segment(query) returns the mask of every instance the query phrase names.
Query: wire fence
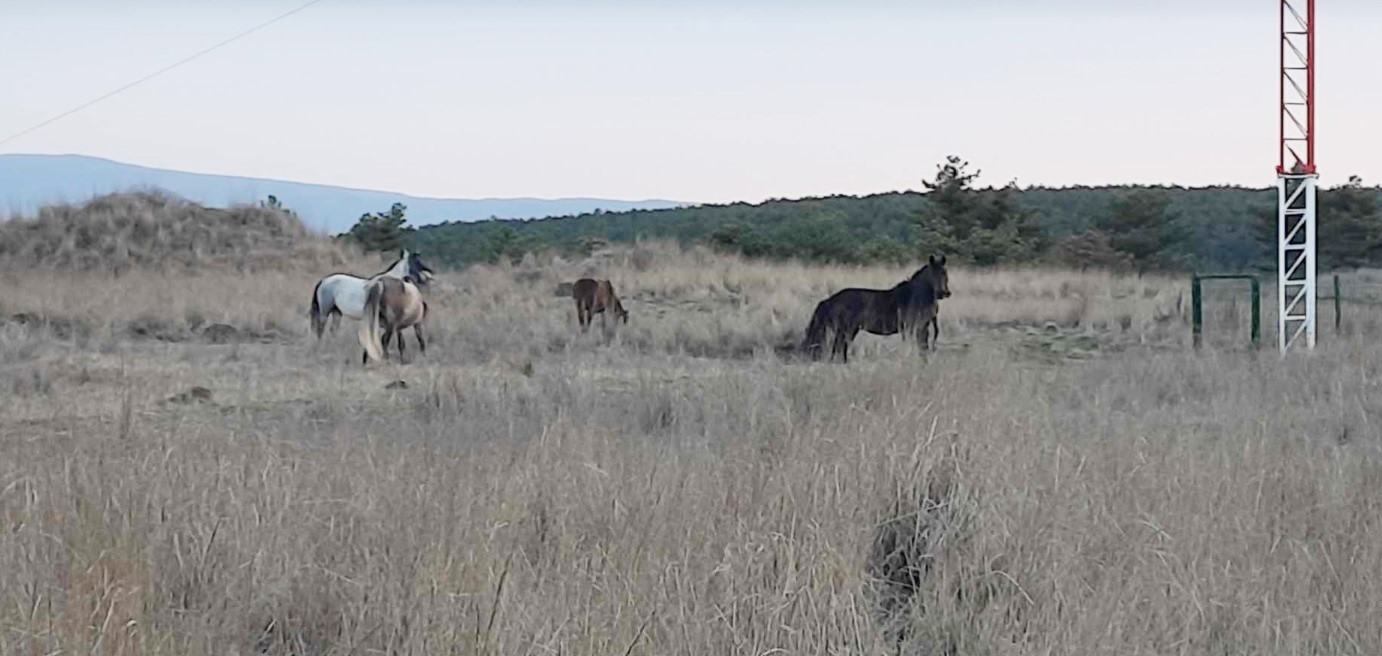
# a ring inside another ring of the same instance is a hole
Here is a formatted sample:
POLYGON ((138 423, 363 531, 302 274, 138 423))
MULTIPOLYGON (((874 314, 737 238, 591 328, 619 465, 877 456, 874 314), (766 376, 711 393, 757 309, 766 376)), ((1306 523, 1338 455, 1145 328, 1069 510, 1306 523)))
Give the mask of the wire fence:
MULTIPOLYGON (((1321 272, 1317 277, 1316 336, 1321 342, 1336 337, 1346 338, 1362 334, 1382 334, 1382 270, 1321 272)), ((1245 279, 1221 279, 1214 276, 1201 276, 1201 344, 1217 348, 1241 348, 1250 346, 1252 325, 1251 282, 1245 279)), ((1260 347, 1272 347, 1276 344, 1278 309, 1275 273, 1257 274, 1260 290, 1260 347)), ((1187 327, 1194 333, 1193 301, 1186 318, 1187 327)))

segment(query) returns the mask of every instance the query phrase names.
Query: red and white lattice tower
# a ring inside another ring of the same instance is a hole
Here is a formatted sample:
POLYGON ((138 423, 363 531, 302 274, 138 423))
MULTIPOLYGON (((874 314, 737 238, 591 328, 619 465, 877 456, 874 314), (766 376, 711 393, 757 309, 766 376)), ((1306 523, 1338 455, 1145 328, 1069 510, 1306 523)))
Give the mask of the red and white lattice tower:
POLYGON ((1278 332, 1279 348, 1283 354, 1295 347, 1314 348, 1316 341, 1316 200, 1317 176, 1315 156, 1315 0, 1281 0, 1280 71, 1280 135, 1278 173, 1278 332))

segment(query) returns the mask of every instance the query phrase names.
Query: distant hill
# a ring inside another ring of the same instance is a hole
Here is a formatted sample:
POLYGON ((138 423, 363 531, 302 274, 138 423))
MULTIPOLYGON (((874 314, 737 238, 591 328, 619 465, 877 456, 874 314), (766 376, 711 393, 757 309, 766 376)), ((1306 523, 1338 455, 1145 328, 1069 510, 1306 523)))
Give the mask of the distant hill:
POLYGON ((395 193, 263 179, 193 173, 144 167, 81 155, 50 155, 0 154, 0 216, 33 215, 40 206, 61 202, 81 204, 96 196, 123 190, 157 188, 205 206, 220 207, 258 201, 271 194, 299 215, 309 227, 334 233, 346 231, 363 213, 386 210, 394 201, 407 204, 410 225, 420 226, 447 221, 460 222, 491 218, 537 218, 578 214, 600 210, 617 211, 676 207, 687 204, 664 200, 627 201, 589 198, 540 199, 532 198, 486 199, 449 199, 421 198, 395 193))

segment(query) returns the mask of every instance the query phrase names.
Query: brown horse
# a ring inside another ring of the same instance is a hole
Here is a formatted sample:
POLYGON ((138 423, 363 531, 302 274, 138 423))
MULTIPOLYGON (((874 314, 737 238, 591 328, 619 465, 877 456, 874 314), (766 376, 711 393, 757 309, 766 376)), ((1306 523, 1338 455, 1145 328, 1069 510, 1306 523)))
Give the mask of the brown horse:
POLYGON ((934 327, 937 338, 939 334, 937 318, 940 300, 950 296, 945 257, 930 256, 927 264, 909 278, 888 290, 879 290, 852 288, 840 291, 818 304, 806 332, 802 348, 814 358, 820 358, 827 332, 833 333, 831 359, 838 355, 847 363, 849 344, 861 330, 880 335, 892 335, 901 332, 914 334, 923 350, 928 349, 929 328, 934 327))
MULTIPOLYGON (((618 298, 610 281, 584 278, 575 282, 572 289, 572 295, 576 305, 578 322, 583 331, 587 331, 595 313, 601 314, 608 310, 627 325, 629 315, 618 298)), ((605 320, 606 314, 602 319, 602 325, 605 320)))
POLYGON ((382 360, 387 358, 387 349, 392 338, 397 335, 399 362, 404 361, 405 341, 401 331, 409 326, 413 327, 420 351, 425 354, 423 323, 428 312, 428 307, 412 277, 399 278, 380 278, 370 283, 366 291, 363 322, 358 338, 364 350, 362 360, 366 365, 371 360, 382 360), (381 325, 383 334, 381 343, 381 325))

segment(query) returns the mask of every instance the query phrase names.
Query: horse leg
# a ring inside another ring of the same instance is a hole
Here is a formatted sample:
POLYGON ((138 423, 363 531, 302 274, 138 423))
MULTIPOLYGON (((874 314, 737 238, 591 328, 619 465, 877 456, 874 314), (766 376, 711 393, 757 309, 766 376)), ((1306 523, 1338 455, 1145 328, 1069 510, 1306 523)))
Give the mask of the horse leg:
POLYGON ((403 364, 405 359, 404 355, 405 349, 405 338, 400 329, 395 329, 394 332, 397 339, 397 346, 399 354, 399 360, 400 364, 403 364))
POLYGON ((393 333, 393 329, 385 326, 382 337, 382 344, 383 348, 382 353, 383 358, 387 361, 387 355, 393 333))
POLYGON ((335 335, 339 326, 342 314, 338 309, 333 307, 329 315, 328 320, 330 324, 329 330, 332 335, 335 335))
POLYGON ((832 337, 831 360, 835 360, 837 356, 843 358, 844 363, 847 363, 848 353, 848 341, 847 334, 842 331, 836 331, 832 337))
POLYGON ((425 343, 423 329, 423 325, 420 323, 414 325, 414 331, 419 346, 420 354, 425 354, 425 343))
POLYGON ((860 327, 856 327, 844 333, 844 338, 842 344, 842 350, 843 361, 846 365, 848 362, 848 354, 849 348, 852 342, 857 336, 860 331, 860 327))

